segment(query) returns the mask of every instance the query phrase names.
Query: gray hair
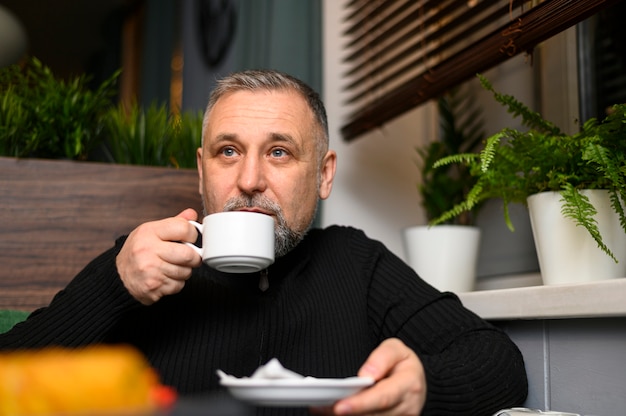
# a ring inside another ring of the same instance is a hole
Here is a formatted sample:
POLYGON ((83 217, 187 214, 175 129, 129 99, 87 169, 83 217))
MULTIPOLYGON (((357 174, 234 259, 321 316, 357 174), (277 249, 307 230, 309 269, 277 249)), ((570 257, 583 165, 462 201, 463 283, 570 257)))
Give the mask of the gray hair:
POLYGON ((205 112, 202 129, 202 138, 204 142, 204 136, 208 126, 208 116, 219 99, 227 94, 238 91, 256 91, 260 90, 273 91, 277 90, 288 91, 294 91, 304 98, 312 112, 317 126, 316 143, 319 163, 329 148, 329 137, 327 117, 324 105, 318 93, 305 83, 293 76, 274 70, 245 70, 247 71, 236 72, 217 81, 216 85, 211 94, 205 112))

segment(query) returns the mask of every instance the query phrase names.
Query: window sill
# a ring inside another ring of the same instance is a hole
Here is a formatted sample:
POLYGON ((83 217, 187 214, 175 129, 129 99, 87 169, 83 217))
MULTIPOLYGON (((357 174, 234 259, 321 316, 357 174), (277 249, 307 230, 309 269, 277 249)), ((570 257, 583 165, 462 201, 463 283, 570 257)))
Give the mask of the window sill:
POLYGON ((608 317, 626 316, 626 279, 612 279, 598 282, 564 285, 523 287, 504 289, 487 290, 463 293, 459 294, 460 299, 466 307, 485 319, 491 320, 546 319, 608 317))

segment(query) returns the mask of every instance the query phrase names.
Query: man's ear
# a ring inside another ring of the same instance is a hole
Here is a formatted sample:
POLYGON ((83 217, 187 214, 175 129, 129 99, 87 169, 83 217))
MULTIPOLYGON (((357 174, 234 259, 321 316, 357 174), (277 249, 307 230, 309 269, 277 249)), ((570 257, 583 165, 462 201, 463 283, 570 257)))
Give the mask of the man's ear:
POLYGON ((202 158, 203 150, 201 146, 199 149, 198 147, 196 154, 197 162, 197 166, 199 181, 199 192, 200 196, 203 196, 203 171, 202 158))
POLYGON ((333 181, 335 176, 337 159, 336 154, 333 150, 329 150, 324 157, 320 169, 320 178, 319 197, 322 199, 327 199, 330 195, 332 188, 333 181))

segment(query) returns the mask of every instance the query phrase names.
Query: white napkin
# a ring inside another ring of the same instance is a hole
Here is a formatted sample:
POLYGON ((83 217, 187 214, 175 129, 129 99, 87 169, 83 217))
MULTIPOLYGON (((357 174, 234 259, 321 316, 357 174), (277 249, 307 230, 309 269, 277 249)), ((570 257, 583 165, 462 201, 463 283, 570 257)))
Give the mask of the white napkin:
POLYGON ((544 411, 536 409, 523 408, 519 407, 514 408, 506 409, 501 410, 492 416, 530 416, 534 415, 551 416, 582 416, 578 414, 560 412, 556 411, 544 411))
MULTIPOLYGON (((250 377, 242 377, 244 378, 268 380, 269 379, 304 379, 306 377, 283 367, 277 358, 273 358, 264 365, 260 366, 250 377)), ((217 372, 221 380, 233 379, 237 379, 235 376, 229 375, 218 369, 217 372)))

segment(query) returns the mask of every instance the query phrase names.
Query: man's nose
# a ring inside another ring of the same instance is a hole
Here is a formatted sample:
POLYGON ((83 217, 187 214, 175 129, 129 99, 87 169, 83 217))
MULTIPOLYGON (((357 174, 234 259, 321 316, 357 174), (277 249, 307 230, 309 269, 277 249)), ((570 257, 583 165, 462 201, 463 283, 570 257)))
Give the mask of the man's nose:
POLYGON ((262 192, 266 189, 266 184, 264 168, 262 158, 246 155, 242 161, 240 167, 237 184, 241 191, 248 194, 262 192))

